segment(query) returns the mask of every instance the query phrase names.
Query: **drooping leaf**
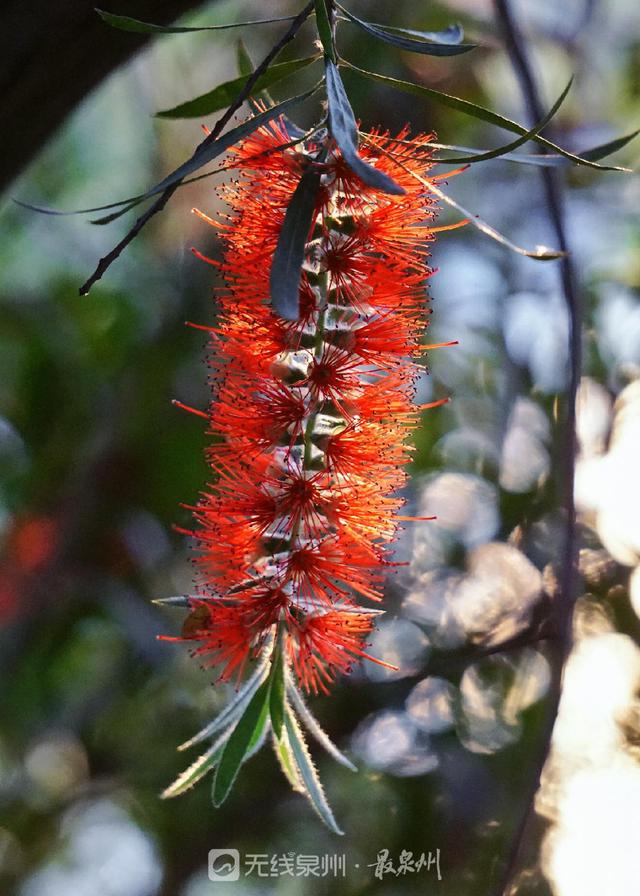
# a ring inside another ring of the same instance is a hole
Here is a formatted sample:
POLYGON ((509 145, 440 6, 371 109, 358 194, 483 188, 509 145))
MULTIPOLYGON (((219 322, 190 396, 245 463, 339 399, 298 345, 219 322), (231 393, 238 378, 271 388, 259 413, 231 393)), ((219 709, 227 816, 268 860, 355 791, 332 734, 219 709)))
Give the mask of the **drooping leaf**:
POLYGON ((269 702, 269 712, 273 731, 276 738, 280 738, 284 726, 285 700, 284 666, 283 663, 282 650, 278 649, 272 668, 270 675, 270 680, 271 684, 269 702))
POLYGON ((298 775, 304 788, 303 792, 324 823, 336 834, 343 835, 343 831, 338 827, 326 797, 316 769, 311 758, 303 733, 292 711, 288 709, 285 718, 286 729, 298 775))
POLYGON ((546 115, 530 129, 516 140, 491 150, 455 158, 439 158, 438 163, 463 163, 468 164, 486 161, 492 159, 502 157, 518 148, 530 140, 534 139, 538 134, 552 119, 564 101, 573 83, 573 76, 563 91, 546 115))
MULTIPOLYGON (((527 134, 527 128, 482 106, 473 103, 428 87, 397 79, 362 69, 350 63, 344 63, 349 69, 366 78, 404 92, 423 98, 430 99, 447 107, 520 135, 527 134)), ((626 170, 618 167, 599 165, 594 161, 570 152, 540 135, 536 135, 533 139, 536 143, 540 144, 579 165, 604 170, 626 170)))
MULTIPOLYGON (((247 75, 243 75, 223 83, 212 90, 193 99, 166 110, 157 113, 157 117, 168 119, 178 119, 200 117, 208 115, 227 107, 245 85, 247 80, 247 75)), ((318 59, 317 55, 306 57, 272 65, 257 80, 249 96, 254 96, 260 92, 308 66, 318 59)))
MULTIPOLYGON (((72 210, 63 210, 40 206, 14 198, 12 200, 17 206, 43 214, 53 216, 76 216, 111 209, 118 209, 118 211, 104 217, 92 220, 91 224, 107 224, 119 217, 143 202, 148 198, 146 194, 139 195, 99 206, 72 210)), ((272 151, 280 151, 291 147, 308 138, 317 130, 317 125, 305 132, 301 130, 284 115, 287 129, 292 135, 292 140, 273 147, 272 151)), ((216 168, 211 171, 181 181, 179 187, 185 186, 213 176, 226 171, 234 170, 237 166, 236 162, 216 168)))
POLYGON ((356 121, 337 67, 330 59, 326 59, 325 64, 327 93, 329 109, 329 126, 331 134, 338 145, 347 164, 366 184, 381 191, 400 196, 405 192, 403 188, 383 172, 366 163, 358 153, 358 134, 356 121))
POLYGON ((220 738, 185 770, 173 783, 162 792, 161 798, 166 799, 178 796, 190 789, 212 769, 221 757, 225 744, 229 736, 229 732, 225 732, 220 738))
MULTIPOLYGON (((568 159, 555 153, 543 154, 537 154, 504 152, 500 156, 503 160, 521 164, 542 167, 564 167, 571 164, 568 159)), ((595 161, 604 158, 622 148, 637 136, 640 131, 635 131, 624 136, 580 152, 580 157, 595 161)), ((453 151, 473 155, 481 155, 485 151, 472 147, 431 142, 429 146, 434 149, 453 151)), ((433 157, 434 163, 442 163, 453 164, 466 161, 464 155, 455 158, 433 157)), ((632 169, 618 168, 622 171, 629 171, 632 169)))
POLYGON ((372 36, 382 41, 404 50, 416 53, 440 57, 457 55, 468 52, 476 47, 476 45, 447 41, 442 42, 432 37, 421 37, 409 36, 394 30, 388 30, 383 26, 360 19, 338 3, 339 8, 346 17, 350 21, 372 36))
POLYGON ((270 275, 270 285, 271 303, 276 314, 287 320, 297 320, 299 315, 299 287, 302 267, 307 239, 313 222, 313 217, 320 180, 320 174, 315 168, 309 168, 302 176, 288 206, 273 257, 270 275))
MULTIPOLYGON (((604 158, 624 147, 640 133, 640 129, 615 139, 599 145, 580 153, 580 156, 589 160, 594 161, 604 158)), ((622 170, 632 170, 630 169, 619 169, 622 170)))
POLYGON ((95 7, 95 12, 111 27, 128 32, 145 34, 166 33, 189 33, 203 31, 216 31, 262 24, 268 24, 290 21, 295 17, 291 16, 207 26, 184 27, 180 26, 165 26, 144 22, 128 16, 113 14, 95 7))
POLYGON ((218 764, 213 784, 212 797, 214 805, 220 807, 230 792, 239 770, 251 748, 262 735, 265 723, 268 717, 270 685, 267 679, 260 686, 252 698, 243 714, 240 718, 226 743, 218 764))
POLYGON ((298 689, 292 681, 288 681, 287 686, 287 693, 291 698, 296 711, 302 723, 316 741, 324 748, 327 753, 339 763, 353 771, 357 771, 356 767, 347 756, 342 753, 329 737, 309 709, 298 689))

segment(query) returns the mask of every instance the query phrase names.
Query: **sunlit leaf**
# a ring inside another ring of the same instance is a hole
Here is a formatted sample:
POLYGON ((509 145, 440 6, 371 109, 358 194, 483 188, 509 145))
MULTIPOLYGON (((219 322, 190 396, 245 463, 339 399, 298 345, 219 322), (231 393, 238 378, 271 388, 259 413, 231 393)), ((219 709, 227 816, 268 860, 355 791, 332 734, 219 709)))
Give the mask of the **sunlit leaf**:
MULTIPOLYGON (((570 160, 555 153, 541 154, 533 154, 505 152, 500 156, 503 160, 521 164, 542 167, 565 167, 571 164, 570 160)), ((581 157, 594 161, 604 158, 622 148, 637 136, 640 131, 635 131, 622 137, 580 152, 581 157)), ((481 156, 485 151, 471 147, 431 142, 429 146, 434 149, 446 150, 481 156)), ((468 161, 461 156, 449 159, 434 157, 432 161, 451 164, 468 161)), ((615 170, 626 171, 632 170, 622 167, 615 170)))
POLYGON ((182 794, 191 788, 213 768, 221 757, 225 744, 229 736, 229 732, 225 732, 216 742, 197 759, 168 787, 160 794, 163 799, 172 798, 182 794))
MULTIPOLYGON (((244 74, 239 77, 223 83, 212 90, 189 101, 180 104, 172 108, 158 112, 157 117, 171 119, 202 117, 228 107, 245 85, 248 77, 244 74)), ((262 91, 306 67, 317 60, 318 56, 310 56, 272 65, 257 80, 251 91, 250 96, 254 96, 262 91)))
POLYGON ((237 776, 238 772, 248 753, 256 742, 262 735, 265 723, 268 717, 270 684, 267 679, 260 686, 252 698, 243 714, 237 723, 226 743, 218 764, 212 790, 212 797, 214 805, 218 807, 222 804, 228 795, 237 776))
MULTIPOLYGON (((344 63, 349 69, 366 78, 404 92, 423 98, 432 100, 450 108, 517 134, 523 135, 527 133, 527 128, 482 106, 473 103, 428 87, 410 82, 400 80, 359 68, 350 63, 344 63)), ((538 134, 532 140, 556 152, 576 164, 603 170, 626 170, 615 166, 605 166, 583 157, 573 154, 538 134)))
POLYGON ((283 663, 282 651, 278 649, 272 668, 270 679, 271 683, 269 701, 269 713, 271 721, 271 726, 276 737, 279 738, 284 727, 285 703, 284 668, 283 663))
POLYGON ((290 697, 300 720, 311 735, 325 750, 329 755, 342 765, 348 768, 352 771, 357 771, 356 767, 347 756, 343 754, 333 742, 322 728, 317 720, 310 711, 298 689, 292 681, 287 682, 287 693, 290 697))
POLYGON ((573 83, 573 76, 559 97, 548 112, 537 124, 516 140, 492 150, 454 158, 438 158, 438 163, 475 163, 501 157, 511 152, 530 140, 534 139, 537 135, 552 119, 564 101, 573 83))
POLYGON ((305 790, 304 785, 300 777, 287 732, 286 727, 283 728, 279 737, 274 737, 273 741, 275 753, 281 768, 293 790, 304 794, 305 790))
POLYGON ((343 831, 338 827, 326 797, 316 769, 310 755, 301 729, 292 711, 289 709, 286 714, 285 719, 286 730, 291 746, 293 756, 295 760, 297 772, 304 787, 304 794, 325 824, 336 834, 342 835, 343 831))
POLYGON ((357 150, 358 140, 357 124, 338 70, 329 58, 325 62, 327 92, 329 108, 329 129, 339 147, 347 164, 367 185, 390 194, 401 195, 405 192, 403 188, 383 172, 366 163, 359 155, 357 150))

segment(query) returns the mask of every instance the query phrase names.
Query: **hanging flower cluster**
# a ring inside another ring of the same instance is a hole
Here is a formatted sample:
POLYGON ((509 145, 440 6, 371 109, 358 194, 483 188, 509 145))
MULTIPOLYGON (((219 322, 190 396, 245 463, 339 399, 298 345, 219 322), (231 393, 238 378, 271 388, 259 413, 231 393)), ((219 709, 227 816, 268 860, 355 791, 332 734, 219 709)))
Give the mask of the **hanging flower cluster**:
POLYGON ((287 662, 304 688, 317 693, 361 655, 375 616, 359 604, 380 600, 388 546, 395 534, 401 500, 391 495, 405 482, 404 465, 410 457, 405 435, 421 411, 412 403, 419 367, 409 359, 422 351, 425 326, 425 281, 430 273, 425 250, 430 238, 431 199, 407 168, 424 177, 430 168, 424 138, 417 140, 422 152, 412 153, 410 144, 376 134, 362 156, 405 188, 403 195, 384 194, 363 185, 328 139, 308 143, 303 150, 272 151, 291 139, 281 124, 260 130, 234 151, 241 176, 220 190, 231 210, 226 220, 209 222, 218 229, 226 247, 221 269, 227 285, 220 299, 220 322, 213 332, 212 379, 214 396, 209 413, 211 435, 216 437, 207 458, 215 479, 195 510, 203 600, 186 637, 201 643, 195 652, 222 668, 221 679, 240 678, 249 659, 258 656, 278 625, 283 629, 287 662), (300 283, 300 318, 294 322, 277 317, 268 303, 270 267, 287 208, 301 176, 311 165, 320 175, 300 283))
MULTIPOLYGON (((274 151, 292 141, 283 121, 261 128, 232 151, 239 176, 219 189, 230 211, 217 221, 197 212, 218 231, 225 248, 219 267, 226 285, 219 298, 219 321, 210 331, 212 400, 208 413, 211 444, 206 455, 214 480, 195 508, 199 589, 182 634, 205 664, 219 668, 220 680, 239 684, 251 662, 258 666, 232 705, 233 723, 282 668, 283 686, 304 716, 309 715, 296 686, 313 693, 327 692, 329 684, 361 658, 382 662, 367 654, 367 639, 373 629, 386 568, 393 565, 389 552, 398 524, 402 500, 394 494, 404 483, 411 450, 405 439, 425 407, 413 403, 427 323, 425 282, 430 275, 427 248, 432 236, 433 201, 428 190, 429 139, 373 133, 362 150, 363 162, 398 186, 393 195, 362 183, 325 129, 295 148, 274 151), (287 212, 301 179, 310 173, 317 177, 298 288, 299 313, 294 321, 278 316, 270 303, 270 272, 287 212)), ((284 705, 289 741, 296 737, 296 719, 284 705)), ((224 727, 213 723, 189 744, 224 727)), ((230 727, 221 737, 233 738, 230 727)), ((286 726, 276 736, 287 737, 286 726)))

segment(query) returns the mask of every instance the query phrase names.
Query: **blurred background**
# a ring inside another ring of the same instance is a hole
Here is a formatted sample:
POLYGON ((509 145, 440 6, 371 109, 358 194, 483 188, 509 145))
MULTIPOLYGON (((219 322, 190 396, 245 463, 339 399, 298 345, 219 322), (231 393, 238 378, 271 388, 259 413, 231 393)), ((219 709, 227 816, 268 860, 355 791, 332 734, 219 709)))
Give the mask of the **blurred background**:
MULTIPOLYGON (((91 293, 79 299, 78 287, 129 226, 125 218, 105 229, 76 217, 48 218, 16 207, 10 197, 67 209, 97 205, 139 192, 184 160, 201 138, 200 121, 162 122, 153 115, 237 75, 233 32, 165 36, 148 43, 105 27, 81 0, 46 7, 36 1, 3 7, 6 147, 0 252, 0 673, 0 892, 22 896, 169 896, 358 893, 491 894, 507 857, 531 784, 550 667, 539 643, 491 654, 491 647, 534 628, 555 595, 563 529, 559 412, 567 380, 567 323, 556 262, 533 262, 495 244, 471 228, 441 234, 434 246, 432 341, 458 339, 459 346, 431 352, 420 400, 451 394, 452 404, 427 414, 417 436, 408 505, 439 519, 402 530, 397 558, 408 563, 388 584, 386 612, 371 652, 399 666, 398 673, 363 667, 313 707, 326 728, 360 767, 357 775, 316 754, 334 813, 347 833, 341 841, 325 830, 302 798, 291 793, 268 749, 250 761, 223 810, 212 809, 207 781, 177 800, 162 803, 157 796, 189 761, 174 748, 207 721, 229 696, 179 646, 155 641, 158 633, 177 633, 183 613, 155 607, 150 600, 191 591, 192 571, 184 538, 174 533, 206 481, 202 420, 174 409, 171 399, 204 408, 208 399, 202 337, 183 322, 211 323, 213 273, 189 251, 218 252, 210 230, 189 213, 194 204, 211 216, 220 210, 212 179, 181 189, 91 293), (247 876, 236 883, 209 883, 207 852, 225 846, 247 854, 346 855, 346 877, 247 876), (440 868, 375 877, 377 854, 385 848, 397 870, 402 850, 440 856, 440 868)), ((565 168, 568 231, 585 311, 577 477, 581 575, 574 651, 569 662, 558 724, 512 892, 532 896, 622 896, 636 892, 640 871, 640 233, 640 177, 565 168)), ((512 5, 533 54, 544 100, 552 102, 573 71, 577 81, 554 124, 554 139, 577 151, 631 130, 640 123, 640 9, 634 0, 520 0, 512 5)), ((345 22, 338 31, 341 53, 357 64, 454 93, 524 121, 523 104, 489 0, 422 3, 352 0, 350 9, 374 21, 432 30, 458 20, 481 48, 456 60, 411 56, 376 43, 345 22)), ((450 195, 523 246, 553 245, 538 169, 499 160, 471 168, 446 186, 450 195)), ((509 138, 483 124, 347 75, 344 79, 362 125, 435 131, 442 142, 489 149, 509 138)), ((213 24, 265 15, 265 3, 222 0, 209 3, 120 3, 109 10, 163 22, 185 11, 183 24, 213 24)), ((259 59, 286 26, 281 24, 242 32, 253 57, 259 59)), ((283 59, 309 53, 314 27, 308 24, 283 59)), ((288 15, 302 4, 272 0, 268 15, 288 15)), ((632 143, 614 161, 638 166, 639 147, 632 143)), ((301 124, 315 120, 317 106, 301 113, 301 124)), ((286 82, 272 90, 277 99, 294 86, 286 82)))

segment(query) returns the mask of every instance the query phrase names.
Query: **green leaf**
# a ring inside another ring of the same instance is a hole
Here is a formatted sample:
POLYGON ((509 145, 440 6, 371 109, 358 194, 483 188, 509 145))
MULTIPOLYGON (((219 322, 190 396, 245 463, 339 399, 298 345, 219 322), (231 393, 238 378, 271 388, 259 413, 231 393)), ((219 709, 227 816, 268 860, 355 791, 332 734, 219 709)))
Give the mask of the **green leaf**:
POLYGON ((299 774, 287 733, 284 727, 279 738, 274 737, 273 742, 275 753, 283 773, 289 782, 293 790, 305 794, 305 789, 299 774))
POLYGON ((497 158, 503 156, 519 147, 530 140, 534 139, 537 135, 552 119, 562 104, 568 93, 573 83, 573 76, 563 91, 546 115, 532 128, 516 140, 495 149, 470 155, 453 158, 439 158, 438 162, 443 164, 452 163, 475 163, 497 158))
POLYGON ((325 57, 335 63, 337 60, 333 37, 333 33, 325 0, 315 0, 315 11, 318 34, 324 50, 325 57))
POLYGON ((148 23, 126 16, 113 14, 95 7, 95 12, 111 27, 128 32, 145 34, 164 33, 189 33, 203 31, 216 31, 262 24, 267 24, 290 21, 295 17, 291 16, 217 25, 194 27, 166 26, 148 23))
POLYGON ((339 8, 350 21, 375 38, 401 49, 416 53, 440 57, 458 55, 475 49, 475 45, 449 41, 441 42, 431 37, 418 39, 387 29, 383 26, 368 22, 357 17, 337 3, 339 8))
POLYGON ((276 738, 280 738, 284 726, 285 700, 284 668, 283 664, 282 649, 278 649, 275 657, 270 676, 270 686, 269 709, 272 729, 276 738))
MULTIPOLYGON (((243 73, 240 77, 224 82, 212 90, 191 100, 178 105, 172 108, 158 112, 155 117, 167 119, 178 119, 202 117, 213 113, 229 106, 234 99, 246 84, 247 76, 243 73)), ((269 67, 265 73, 258 78, 251 91, 251 97, 315 62, 319 57, 310 56, 273 65, 269 67)))
POLYGON ((260 686, 253 696, 246 709, 233 730, 225 746, 219 762, 213 784, 212 796, 214 805, 220 807, 230 792, 239 770, 248 753, 262 735, 265 723, 268 717, 270 685, 267 679, 260 686))
POLYGON ((161 794, 162 800, 175 797, 190 789, 213 768, 221 756, 229 734, 225 732, 210 748, 197 759, 168 787, 161 794))
MULTIPOLYGON (((415 96, 432 100, 450 108, 517 134, 523 135, 527 133, 527 128, 486 108, 428 87, 400 80, 359 68, 350 63, 344 63, 349 69, 366 78, 415 96)), ((537 135, 533 138, 535 142, 552 150, 576 164, 603 170, 626 170, 613 166, 607 166, 599 165, 595 162, 570 152, 541 136, 537 135)))
POLYGON ((239 38, 236 44, 236 58, 239 74, 245 77, 251 76, 255 68, 253 61, 242 38, 239 38))
POLYGON ((303 786, 305 795, 324 823, 336 834, 343 835, 343 831, 338 827, 326 797, 316 769, 311 758, 301 729, 293 713, 288 707, 285 718, 286 729, 296 766, 297 773, 303 786))
POLYGON ((304 172, 288 205, 272 262, 270 276, 270 291, 272 307, 277 315, 287 320, 297 320, 299 316, 299 287, 306 244, 312 225, 320 179, 320 174, 315 168, 311 167, 304 172))
MULTIPOLYGON (((503 160, 521 164, 542 167, 562 167, 570 164, 569 160, 557 154, 530 154, 505 152, 500 156, 503 160)), ((635 131, 627 135, 580 152, 581 157, 594 161, 604 158, 622 148, 638 135, 640 131, 635 131)), ((481 155, 485 151, 464 146, 436 143, 429 143, 432 148, 476 155, 481 155)), ((465 161, 464 156, 448 159, 436 157, 433 158, 434 163, 443 163, 452 164, 465 161)), ((620 168, 619 170, 627 172, 632 169, 620 168)))
POLYGON ((359 155, 357 150, 358 140, 357 124, 338 70, 330 59, 326 59, 325 64, 327 93, 329 109, 329 129, 350 168, 360 177, 363 182, 371 187, 391 194, 400 195, 404 194, 404 189, 385 173, 366 163, 359 155))
POLYGON ((290 680, 287 685, 287 693, 291 698, 300 720, 315 740, 324 748, 327 753, 339 763, 352 771, 356 772, 357 768, 348 757, 343 754, 333 742, 310 711, 298 689, 290 680))
MULTIPOLYGON (((592 148, 580 153, 581 157, 592 161, 596 161, 609 155, 612 154, 625 146, 639 134, 640 130, 635 130, 633 132, 592 148)), ((630 169, 620 169, 623 170, 632 170, 630 169)))
POLYGON ((183 751, 204 740, 236 721, 248 704, 262 682, 268 663, 268 656, 265 656, 253 674, 215 718, 196 734, 178 747, 178 751, 183 751))

